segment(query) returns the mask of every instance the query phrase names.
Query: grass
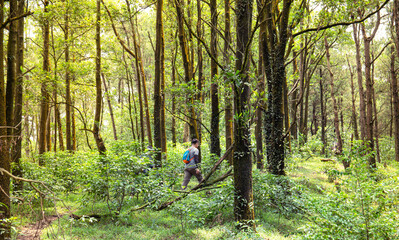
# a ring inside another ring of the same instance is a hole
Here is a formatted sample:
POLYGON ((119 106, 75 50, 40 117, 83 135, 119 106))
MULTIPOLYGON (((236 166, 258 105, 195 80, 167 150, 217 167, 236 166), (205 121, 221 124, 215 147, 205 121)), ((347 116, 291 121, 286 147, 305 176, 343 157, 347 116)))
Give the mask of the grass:
MULTIPOLYGON (((54 222, 42 232, 42 239, 158 239, 162 240, 171 239, 207 239, 211 240, 222 239, 262 239, 285 240, 294 239, 301 234, 299 229, 306 224, 307 220, 303 218, 303 215, 294 213, 289 215, 283 214, 275 208, 268 206, 255 206, 257 233, 236 232, 235 224, 231 207, 227 207, 209 221, 201 212, 190 211, 191 216, 184 216, 188 214, 185 207, 191 208, 190 201, 202 199, 199 203, 204 204, 197 210, 206 213, 206 202, 212 200, 203 193, 199 195, 193 195, 180 202, 176 209, 169 209, 157 212, 150 209, 129 213, 127 209, 118 216, 110 216, 105 203, 88 204, 84 207, 78 203, 82 201, 77 194, 72 194, 62 197, 66 206, 58 209, 60 213, 65 214, 62 218, 54 222), (69 218, 69 210, 78 215, 87 215, 93 213, 105 215, 99 220, 92 219, 76 220, 69 218), (196 224, 194 220, 202 220, 204 224, 196 224)), ((287 173, 290 179, 303 186, 304 192, 301 194, 309 194, 316 197, 327 191, 336 191, 335 183, 329 181, 326 169, 334 168, 340 171, 343 170, 341 164, 321 162, 319 157, 312 157, 305 161, 297 160, 290 164, 287 173)), ((197 180, 192 178, 189 187, 197 184, 197 180)), ((385 171, 396 171, 395 167, 391 167, 385 171)), ((134 204, 139 205, 143 203, 139 201, 134 204)))

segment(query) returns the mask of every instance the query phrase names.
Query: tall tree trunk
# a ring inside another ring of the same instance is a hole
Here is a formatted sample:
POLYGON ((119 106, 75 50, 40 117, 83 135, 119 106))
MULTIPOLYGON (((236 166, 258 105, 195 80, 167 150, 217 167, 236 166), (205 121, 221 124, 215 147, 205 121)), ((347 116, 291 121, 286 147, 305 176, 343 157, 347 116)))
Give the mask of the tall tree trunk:
POLYGON ((248 44, 250 35, 252 18, 252 0, 238 0, 236 4, 236 23, 237 33, 236 38, 237 43, 236 48, 236 61, 235 65, 236 69, 239 73, 240 83, 234 82, 234 109, 235 115, 240 117, 235 118, 234 129, 234 138, 236 143, 234 151, 233 167, 234 169, 234 187, 235 191, 234 200, 234 210, 235 220, 241 224, 237 227, 244 228, 242 227, 255 228, 254 221, 253 194, 252 165, 250 143, 249 117, 250 105, 249 95, 250 91, 249 86, 249 77, 248 73, 249 69, 249 60, 248 62, 249 53, 248 44))
POLYGON ((285 175, 284 164, 285 153, 283 117, 283 97, 284 81, 286 81, 285 64, 285 60, 286 48, 288 40, 288 24, 292 0, 284 0, 279 16, 272 15, 277 13, 277 5, 271 4, 271 0, 267 0, 265 8, 265 20, 267 27, 267 34, 260 36, 263 43, 263 55, 264 67, 267 79, 268 91, 268 101, 265 124, 266 134, 266 141, 268 165, 269 172, 275 175, 285 175), (281 18, 277 23, 273 20, 275 17, 281 18))
POLYGON ((59 108, 57 103, 55 106, 55 115, 58 129, 59 145, 60 150, 62 151, 66 150, 64 148, 63 138, 63 134, 61 118, 59 108))
POLYGON ((166 117, 165 110, 166 104, 165 83, 165 47, 163 30, 163 26, 162 25, 162 29, 161 46, 160 64, 161 82, 161 110, 160 114, 161 118, 161 148, 163 155, 162 154, 163 159, 166 159, 167 155, 167 148, 166 127, 166 117))
POLYGON ((105 76, 103 73, 101 74, 104 86, 105 93, 109 109, 110 113, 111 121, 113 129, 113 132, 114 140, 118 140, 117 135, 116 125, 115 122, 114 117, 113 110, 109 94, 110 94, 108 90, 107 84, 106 83, 105 76))
POLYGON ((303 144, 304 126, 304 100, 306 93, 307 80, 306 75, 306 71, 307 51, 308 51, 307 46, 307 39, 305 36, 305 46, 302 42, 301 44, 301 48, 302 50, 300 54, 299 69, 299 84, 300 84, 299 88, 300 92, 299 107, 299 131, 300 135, 302 135, 301 139, 301 144, 303 144))
POLYGON ((326 128, 326 122, 324 98, 323 81, 323 73, 321 67, 320 70, 320 79, 319 83, 320 89, 320 99, 321 117, 321 140, 323 145, 322 146, 322 150, 321 154, 326 154, 326 153, 325 149, 327 144, 326 137, 325 126, 326 128))
POLYGON ((95 75, 96 83, 96 101, 95 116, 93 129, 93 133, 97 146, 100 155, 104 155, 106 151, 106 148, 104 144, 103 140, 100 135, 100 123, 102 108, 102 91, 101 84, 102 86, 101 77, 101 39, 100 35, 101 31, 101 4, 100 0, 97 0, 96 23, 96 71, 95 75))
MULTIPOLYGON (((225 81, 229 83, 226 87, 227 90, 225 94, 225 127, 226 147, 227 150, 232 144, 233 142, 233 135, 234 137, 233 130, 233 109, 232 98, 231 93, 232 85, 229 81, 225 81)), ((223 53, 224 57, 224 61, 226 65, 230 65, 230 59, 229 48, 231 43, 230 22, 230 0, 224 0, 225 19, 224 20, 225 25, 224 34, 224 49, 223 53)), ((226 159, 232 166, 233 162, 233 153, 230 153, 226 159)))
MULTIPOLYGON (((264 107, 264 102, 263 97, 264 99, 265 83, 265 77, 263 69, 262 46, 262 42, 259 38, 259 49, 258 72, 258 80, 257 91, 259 92, 259 96, 258 105, 254 107, 256 107, 255 117, 256 121, 255 131, 256 149, 256 161, 257 169, 264 170, 263 155, 263 136, 262 132, 263 128, 262 124, 264 119, 262 118, 265 106, 264 107)), ((265 34, 266 30, 266 25, 263 21, 264 14, 260 12, 260 22, 262 23, 260 26, 260 35, 265 34)), ((262 11, 263 7, 264 1, 258 1, 257 4, 258 11, 262 11)))
MULTIPOLYGON (((140 68, 137 71, 140 69, 142 87, 144 100, 145 114, 146 127, 148 140, 148 144, 153 147, 151 128, 151 123, 150 118, 149 107, 146 83, 146 74, 145 74, 143 61, 140 44, 140 39, 138 31, 135 33, 136 31, 133 24, 132 25, 132 29, 134 40, 134 44, 135 44, 137 48, 136 55, 136 59, 138 60, 140 68), (137 35, 137 42, 136 39, 136 33, 137 35)), ((161 59, 162 63, 164 61, 161 59)), ((161 64, 163 67, 163 63, 161 64)), ((162 117, 162 113, 161 111, 161 115, 162 117)), ((164 79, 163 76, 162 79, 164 79)), ((162 85, 161 88, 162 90, 162 85)))
POLYGON ((371 153, 369 159, 369 166, 373 169, 377 168, 375 156, 372 152, 374 149, 374 137, 373 130, 374 132, 373 105, 373 98, 372 94, 373 88, 373 84, 371 76, 371 56, 370 52, 371 46, 371 41, 373 40, 376 33, 379 27, 380 21, 380 15, 381 14, 377 13, 377 21, 373 30, 373 32, 370 37, 367 37, 365 27, 362 23, 361 28, 363 34, 364 46, 365 77, 366 85, 366 109, 367 107, 366 116, 366 135, 367 146, 371 153))
MULTIPOLYGON (((292 86, 296 89, 292 92, 291 107, 291 137, 292 135, 293 139, 297 139, 298 134, 297 133, 297 108, 298 110, 297 104, 298 90, 294 84, 294 86, 292 86)), ((298 69, 296 57, 297 55, 295 51, 293 54, 294 59, 293 64, 293 74, 294 74, 298 73, 298 69)))
MULTIPOLYGON (((171 125, 172 141, 174 147, 175 147, 177 142, 176 135, 176 120, 175 116, 176 112, 176 98, 175 93, 172 93, 172 127, 171 125)), ((172 56, 172 86, 174 89, 176 82, 176 70, 175 65, 177 52, 173 51, 175 54, 176 55, 172 56)), ((177 46, 176 47, 177 49, 177 46)))
POLYGON ((289 109, 288 96, 288 92, 287 79, 285 79, 283 89, 283 111, 284 119, 285 131, 288 135, 285 139, 286 143, 288 143, 288 147, 290 152, 291 152, 291 141, 290 128, 289 109))
POLYGON ((366 113, 363 84, 362 75, 362 68, 360 51, 359 28, 358 24, 353 24, 353 35, 356 48, 356 66, 358 83, 359 91, 359 103, 360 119, 359 118, 360 125, 360 129, 361 139, 365 141, 365 136, 366 130, 365 126, 366 122, 366 113))
MULTIPOLYGON (((395 149, 395 158, 399 163, 399 103, 398 88, 397 77, 395 69, 395 55, 394 48, 392 45, 391 52, 391 67, 390 71, 391 77, 392 95, 393 109, 394 129, 395 149)), ((399 7, 399 4, 394 5, 399 7)), ((395 3, 396 4, 396 0, 395 3)))
POLYGON ((51 127, 52 117, 50 105, 50 94, 48 94, 48 99, 49 101, 47 102, 48 114, 46 125, 46 151, 50 152, 51 150, 52 141, 51 136, 51 127))
MULTIPOLYGON (((6 113, 5 87, 4 76, 4 47, 3 43, 4 37, 4 29, 0 29, 0 91, 0 145, 4 147, 0 147, 0 167, 10 171, 9 146, 9 139, 7 136, 7 130, 5 127, 7 126, 6 113)), ((0 184, 4 190, 0 192, 0 220, 5 220, 10 218, 10 200, 9 196, 10 192, 10 180, 8 176, 4 174, 0 174, 0 184)), ((9 239, 11 235, 11 225, 4 221, 1 221, 0 226, 5 231, 0 234, 0 240, 9 239)), ((0 23, 2 24, 4 20, 4 0, 0 0, 0 23)))
MULTIPOLYGON (((7 127, 8 125, 7 131, 8 135, 13 136, 14 114, 15 87, 16 85, 16 61, 17 57, 16 54, 18 29, 17 28, 17 21, 12 21, 9 26, 9 35, 7 51, 7 77, 6 100, 6 111, 7 127)), ((16 17, 18 12, 18 5, 17 1, 11 1, 9 5, 10 14, 9 17, 12 18, 16 17)))
MULTIPOLYGON (((374 69, 374 60, 372 63, 372 94, 373 102, 374 126, 375 145, 376 147, 376 157, 378 162, 381 163, 380 151, 379 144, 379 127, 378 116, 375 92, 375 88, 374 69)), ((372 54, 373 60, 374 58, 374 54, 372 54)))
MULTIPOLYGON (((392 90, 393 112, 394 125, 395 151, 395 158, 399 163, 399 101, 398 90, 397 77, 395 69, 395 56, 394 49, 392 46, 391 51, 391 70, 392 90)), ((395 35, 393 36, 395 44, 396 50, 396 56, 399 57, 399 0, 394 0, 393 19, 394 24, 395 28, 395 35)))
MULTIPOLYGON (((43 69, 45 76, 41 85, 41 97, 40 110, 39 143, 39 154, 43 154, 46 150, 47 140, 46 141, 47 133, 47 125, 49 113, 49 94, 47 88, 47 86, 49 79, 50 64, 49 59, 49 47, 50 37, 49 24, 49 20, 46 16, 43 22, 43 69)), ((44 0, 44 12, 48 12, 48 8, 49 2, 48 0, 44 0)), ((39 165, 44 165, 43 158, 39 158, 39 165)))
MULTIPOLYGON (((15 120, 14 118, 15 134, 13 135, 17 136, 15 146, 13 153, 13 162, 15 163, 13 173, 15 176, 22 177, 22 169, 20 161, 22 154, 22 116, 23 94, 23 77, 22 68, 24 64, 24 18, 21 18, 18 22, 18 29, 17 48, 16 71, 17 81, 16 88, 15 111, 15 120)), ((24 12, 25 0, 18 0, 18 15, 22 15, 24 12)), ((23 186, 23 182, 17 180, 14 186, 14 191, 22 190, 23 186)))
MULTIPOLYGON (((178 0, 175 0, 176 11, 177 15, 178 27, 178 33, 179 41, 182 53, 182 58, 184 69, 185 74, 184 75, 184 79, 186 84, 192 84, 193 76, 193 68, 187 41, 187 38, 185 33, 182 7, 183 3, 178 0)), ((189 105, 188 110, 190 114, 189 119, 190 123, 189 126, 190 138, 199 138, 198 125, 194 105, 194 99, 192 95, 187 95, 187 105, 189 105)))
POLYGON ((349 61, 349 58, 347 58, 350 73, 351 83, 351 87, 352 105, 352 123, 354 135, 355 139, 358 140, 359 138, 359 136, 357 124, 357 115, 355 101, 355 93, 354 84, 353 77, 354 79, 354 74, 352 70, 352 67, 349 61))
POLYGON ((163 0, 158 0, 156 7, 156 39, 155 62, 155 68, 154 91, 154 144, 156 148, 155 163, 156 167, 162 167, 162 156, 161 152, 162 148, 162 121, 161 117, 162 99, 162 94, 161 90, 162 80, 163 75, 164 75, 162 66, 163 62, 162 58, 164 49, 162 49, 164 36, 163 23, 163 0))
POLYGON ((66 111, 66 145, 67 151, 72 151, 72 143, 71 122, 71 112, 72 108, 71 99, 71 92, 70 87, 71 83, 70 72, 69 64, 70 60, 70 56, 69 45, 70 47, 69 38, 69 0, 65 0, 66 8, 66 12, 64 18, 65 23, 64 24, 64 29, 65 51, 65 62, 66 66, 65 71, 65 79, 66 103, 65 107, 66 111))
POLYGON ((221 152, 220 146, 219 125, 219 104, 218 89, 218 85, 216 79, 218 72, 218 68, 215 59, 217 59, 217 27, 217 19, 218 15, 217 8, 217 0, 210 0, 211 22, 211 41, 210 50, 213 57, 211 61, 211 132, 210 136, 211 140, 210 150, 211 154, 215 154, 216 156, 220 156, 221 152))
MULTIPOLYGON (((72 119, 72 150, 75 151, 77 150, 77 146, 76 131, 76 121, 74 107, 73 109, 74 104, 74 100, 72 99, 71 103, 72 103, 71 107, 72 119)), ((90 145, 88 145, 90 149, 91 149, 90 145)))
MULTIPOLYGON (((129 116, 131 127, 132 137, 133 139, 138 139, 139 142, 140 140, 139 136, 136 138, 134 123, 133 119, 132 108, 132 100, 135 104, 134 97, 133 95, 132 97, 132 93, 130 85, 131 80, 127 69, 126 70, 126 79, 128 90, 128 106, 129 116)), ((138 123, 137 118, 137 114, 136 117, 136 124, 138 123)), ((127 65, 125 65, 126 67, 127 68, 127 65)), ((137 112, 136 110, 135 112, 137 112)))
MULTIPOLYGON (((338 155, 342 154, 342 140, 340 131, 339 120, 338 105, 335 97, 334 80, 334 76, 331 65, 330 60, 330 58, 329 45, 327 41, 327 36, 326 38, 325 36, 324 41, 326 52, 327 67, 330 74, 330 75, 331 97, 333 102, 334 116, 334 125, 337 142, 336 150, 336 154, 338 155)), ((345 169, 349 167, 349 162, 345 161, 343 161, 343 166, 344 164, 345 169)))
MULTIPOLYGON (((197 59, 198 83, 197 90, 198 88, 198 93, 196 98, 197 102, 202 103, 203 101, 203 87, 204 83, 203 64, 203 58, 202 47, 203 47, 200 42, 201 41, 197 41, 197 59)), ((199 38, 203 38, 203 30, 204 28, 202 22, 202 2, 201 0, 197 0, 197 34, 199 38)), ((198 126, 199 139, 200 143, 202 140, 202 131, 200 123, 198 126)), ((201 117, 202 115, 200 111, 197 116, 197 117, 201 122, 201 117)), ((201 151, 200 153, 200 158, 201 156, 201 151)))

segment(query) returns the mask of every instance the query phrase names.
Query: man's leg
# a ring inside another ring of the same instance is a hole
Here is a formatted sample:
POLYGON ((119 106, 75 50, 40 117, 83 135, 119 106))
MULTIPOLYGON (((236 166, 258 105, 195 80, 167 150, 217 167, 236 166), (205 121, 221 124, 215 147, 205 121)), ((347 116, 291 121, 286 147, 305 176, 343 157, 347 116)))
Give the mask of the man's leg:
POLYGON ((200 170, 197 168, 196 167, 195 172, 194 174, 200 184, 201 180, 202 182, 203 177, 200 170))
POLYGON ((185 175, 184 176, 183 184, 182 185, 182 189, 185 190, 192 176, 192 173, 187 169, 185 169, 184 172, 185 175))

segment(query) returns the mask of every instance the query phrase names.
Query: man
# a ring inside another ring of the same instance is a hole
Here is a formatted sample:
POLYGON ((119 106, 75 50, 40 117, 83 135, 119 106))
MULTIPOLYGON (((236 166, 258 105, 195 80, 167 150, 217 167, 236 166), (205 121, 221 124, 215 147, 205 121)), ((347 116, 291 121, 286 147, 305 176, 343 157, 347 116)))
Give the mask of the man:
POLYGON ((193 139, 191 142, 192 144, 190 148, 187 150, 189 150, 190 160, 189 162, 185 164, 185 168, 184 173, 185 174, 182 186, 182 189, 185 190, 190 180, 193 175, 197 178, 198 182, 201 182, 203 178, 201 174, 201 172, 198 167, 199 162, 200 164, 199 156, 199 152, 198 148, 200 144, 198 139, 193 139))

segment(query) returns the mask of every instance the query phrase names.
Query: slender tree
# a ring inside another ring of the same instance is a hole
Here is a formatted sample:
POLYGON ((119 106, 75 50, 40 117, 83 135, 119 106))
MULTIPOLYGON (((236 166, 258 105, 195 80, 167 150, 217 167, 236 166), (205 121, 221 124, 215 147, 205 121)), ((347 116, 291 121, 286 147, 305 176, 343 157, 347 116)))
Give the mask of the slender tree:
POLYGON ((218 44, 217 37, 218 33, 217 32, 217 24, 218 18, 217 5, 216 0, 210 0, 211 22, 211 43, 210 48, 212 57, 211 62, 211 134, 210 138, 211 138, 210 152, 216 156, 220 156, 221 151, 220 147, 219 124, 219 106, 218 85, 216 78, 218 73, 218 67, 216 62, 217 58, 217 42, 218 44))
MULTIPOLYGON (((13 171, 14 176, 22 177, 22 169, 20 161, 22 154, 22 122, 23 90, 23 74, 22 70, 24 63, 24 17, 18 20, 17 36, 18 34, 17 43, 17 48, 16 71, 17 82, 16 85, 15 108, 15 116, 14 121, 16 141, 12 159, 15 164, 13 171)), ((25 0, 18 0, 18 16, 24 15, 25 7, 25 0)), ((17 181, 14 187, 14 190, 22 190, 23 182, 17 181)))
MULTIPOLYGON (((7 137, 7 133, 6 108, 5 92, 4 71, 4 47, 3 43, 4 37, 4 29, 0 28, 0 94, 0 137, 0 167, 7 170, 10 170, 9 147, 9 138, 7 137)), ((10 180, 8 176, 4 174, 0 174, 0 184, 3 190, 4 191, 0 191, 0 221, 1 219, 0 227, 5 230, 0 233, 0 239, 2 240, 9 239, 11 235, 11 227, 5 220, 11 216, 10 212, 10 200, 9 196, 10 190, 10 180)), ((0 23, 3 24, 4 18, 4 0, 0 0, 0 23)))
POLYGON ((65 107, 66 121, 66 149, 69 151, 73 151, 72 147, 71 118, 71 113, 72 107, 71 94, 70 85, 71 87, 70 66, 69 68, 70 60, 70 53, 69 24, 69 0, 64 0, 66 11, 65 10, 64 20, 64 29, 65 51, 65 61, 66 65, 65 72, 65 91, 66 103, 65 107))
POLYGON ((163 10, 163 0, 158 0, 156 7, 156 39, 155 62, 155 68, 154 91, 154 142, 156 149, 157 147, 155 158, 155 165, 158 167, 162 167, 162 156, 161 152, 162 148, 162 121, 161 117, 162 99, 161 91, 162 77, 164 75, 162 66, 163 62, 162 58, 164 49, 162 49, 164 39, 163 20, 162 12, 163 10))
POLYGON ((95 74, 96 90, 96 101, 95 116, 93 128, 93 133, 97 146, 98 150, 101 155, 105 155, 106 149, 103 140, 100 135, 100 123, 102 108, 102 89, 101 84, 102 86, 101 77, 101 35, 100 37, 101 29, 101 1, 97 0, 96 9, 96 24, 95 22, 96 28, 96 70, 95 74))
POLYGON ((371 74, 371 63, 372 65, 371 56, 371 43, 375 36, 379 27, 380 23, 380 15, 378 11, 377 16, 377 20, 374 27, 371 35, 367 36, 366 30, 364 24, 361 24, 361 28, 363 36, 364 48, 364 57, 365 71, 366 93, 366 110, 367 108, 366 114, 365 131, 366 131, 365 135, 365 139, 367 142, 367 146, 371 152, 369 159, 369 164, 370 168, 376 168, 376 161, 375 156, 372 152, 374 149, 374 124, 373 115, 374 117, 373 110, 373 98, 372 94, 373 90, 373 84, 371 74))

